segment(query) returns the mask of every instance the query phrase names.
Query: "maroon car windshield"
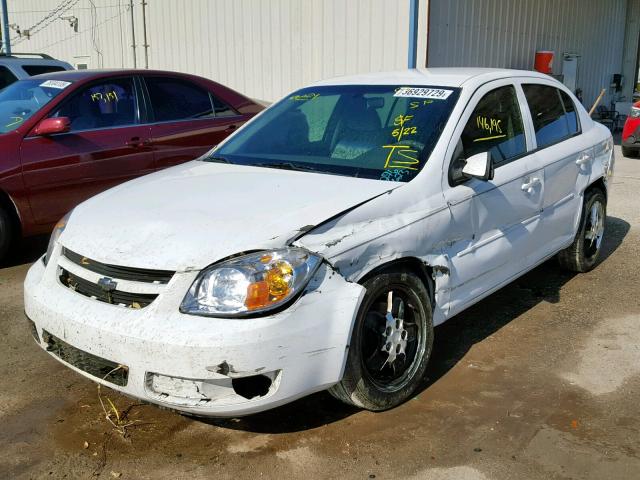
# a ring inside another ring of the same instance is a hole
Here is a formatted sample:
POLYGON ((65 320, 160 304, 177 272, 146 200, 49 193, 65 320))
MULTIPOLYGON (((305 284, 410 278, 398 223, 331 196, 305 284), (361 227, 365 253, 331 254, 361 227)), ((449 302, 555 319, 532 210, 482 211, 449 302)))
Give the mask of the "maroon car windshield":
POLYGON ((6 133, 15 130, 25 121, 41 109, 53 99, 64 91, 71 83, 67 81, 53 80, 44 80, 26 79, 15 82, 4 89, 0 90, 0 133, 6 133))

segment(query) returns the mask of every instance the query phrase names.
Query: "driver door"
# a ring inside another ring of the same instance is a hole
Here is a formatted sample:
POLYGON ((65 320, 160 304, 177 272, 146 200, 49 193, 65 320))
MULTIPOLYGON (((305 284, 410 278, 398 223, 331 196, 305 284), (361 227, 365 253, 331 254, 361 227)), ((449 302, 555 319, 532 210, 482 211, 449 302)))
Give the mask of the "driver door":
POLYGON ((503 80, 485 85, 476 92, 464 113, 447 151, 448 167, 443 179, 443 192, 452 216, 453 241, 447 248, 451 264, 451 315, 455 314, 501 286, 527 267, 535 247, 535 236, 539 225, 544 185, 543 171, 534 168, 528 152, 533 148, 526 133, 530 128, 522 113, 526 107, 520 86, 509 80, 503 80), (465 177, 461 172, 467 158, 475 154, 487 151, 491 153, 495 169, 494 178, 487 181, 465 177))
POLYGON ((20 150, 24 178, 33 215, 38 224, 53 224, 75 206, 90 197, 115 185, 154 170, 153 150, 149 144, 150 126, 139 124, 138 93, 133 76, 102 80, 81 88, 67 99, 49 117, 68 117, 71 121, 70 132, 46 136, 29 135, 23 140, 20 150))

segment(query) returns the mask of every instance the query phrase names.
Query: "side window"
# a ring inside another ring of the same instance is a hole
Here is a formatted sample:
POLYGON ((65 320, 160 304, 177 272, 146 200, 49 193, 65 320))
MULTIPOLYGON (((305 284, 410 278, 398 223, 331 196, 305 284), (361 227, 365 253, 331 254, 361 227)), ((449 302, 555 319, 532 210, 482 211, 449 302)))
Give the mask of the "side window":
POLYGON ((130 125, 136 123, 136 102, 134 85, 132 78, 110 79, 82 89, 62 105, 52 116, 57 117, 68 117, 71 121, 71 131, 77 131, 130 125))
POLYGON ((216 107, 209 92, 190 82, 180 79, 165 77, 145 77, 145 80, 153 108, 155 121, 160 122, 203 118, 216 116, 215 108, 221 110, 220 114, 224 115, 225 106, 218 99, 216 107))
POLYGON ((579 131, 576 111, 572 101, 565 93, 552 86, 534 84, 522 85, 532 116, 538 148, 543 148, 556 143, 575 134, 579 131))
POLYGON ((61 66, 49 65, 22 65, 22 69, 30 76, 53 72, 64 71, 67 70, 61 66))
POLYGON ((15 82, 17 79, 13 73, 7 68, 3 66, 0 66, 0 89, 2 89, 15 82))
POLYGON ((580 131, 577 114, 574 103, 569 96, 564 91, 558 90, 560 94, 563 103, 565 114, 565 118, 567 119, 569 130, 569 135, 574 135, 579 133, 580 131))
POLYGON ((515 88, 511 85, 498 88, 486 94, 477 104, 462 133, 461 138, 462 158, 467 159, 475 154, 490 151, 496 166, 526 152, 526 144, 523 123, 516 93, 515 88))
POLYGON ((213 104, 214 112, 216 117, 225 117, 238 115, 238 113, 230 106, 214 95, 210 93, 211 100, 213 104))

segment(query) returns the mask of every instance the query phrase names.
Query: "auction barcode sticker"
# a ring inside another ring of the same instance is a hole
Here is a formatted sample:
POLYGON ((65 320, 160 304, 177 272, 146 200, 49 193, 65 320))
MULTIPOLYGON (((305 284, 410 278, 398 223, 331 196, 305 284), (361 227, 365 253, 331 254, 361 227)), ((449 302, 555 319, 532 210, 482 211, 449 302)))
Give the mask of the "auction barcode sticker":
POLYGON ((444 100, 448 98, 453 91, 444 89, 425 88, 417 87, 401 87, 395 92, 394 97, 409 97, 431 99, 439 99, 444 100))
POLYGON ((56 80, 48 80, 38 85, 41 87, 46 87, 59 89, 63 89, 67 87, 71 84, 71 82, 56 80))

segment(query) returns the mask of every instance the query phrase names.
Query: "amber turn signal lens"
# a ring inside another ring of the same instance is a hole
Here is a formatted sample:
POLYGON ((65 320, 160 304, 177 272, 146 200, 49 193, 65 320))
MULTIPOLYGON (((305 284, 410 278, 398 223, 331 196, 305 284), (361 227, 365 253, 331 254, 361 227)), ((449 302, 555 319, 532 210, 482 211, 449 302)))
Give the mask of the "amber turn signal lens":
POLYGON ((248 310, 253 310, 261 308, 265 306, 269 305, 269 287, 266 281, 263 281, 250 284, 247 289, 247 295, 246 299, 245 304, 248 310))
POLYGON ((269 286, 269 292, 273 297, 277 297, 279 299, 285 296, 289 293, 291 283, 293 275, 293 271, 292 266, 287 262, 283 261, 279 261, 274 264, 266 274, 266 281, 269 286))
POLYGON ((266 272, 264 280, 250 284, 247 288, 247 295, 245 303, 248 310, 254 310, 266 307, 285 298, 291 291, 294 273, 293 268, 288 262, 281 260, 272 264, 266 272))

